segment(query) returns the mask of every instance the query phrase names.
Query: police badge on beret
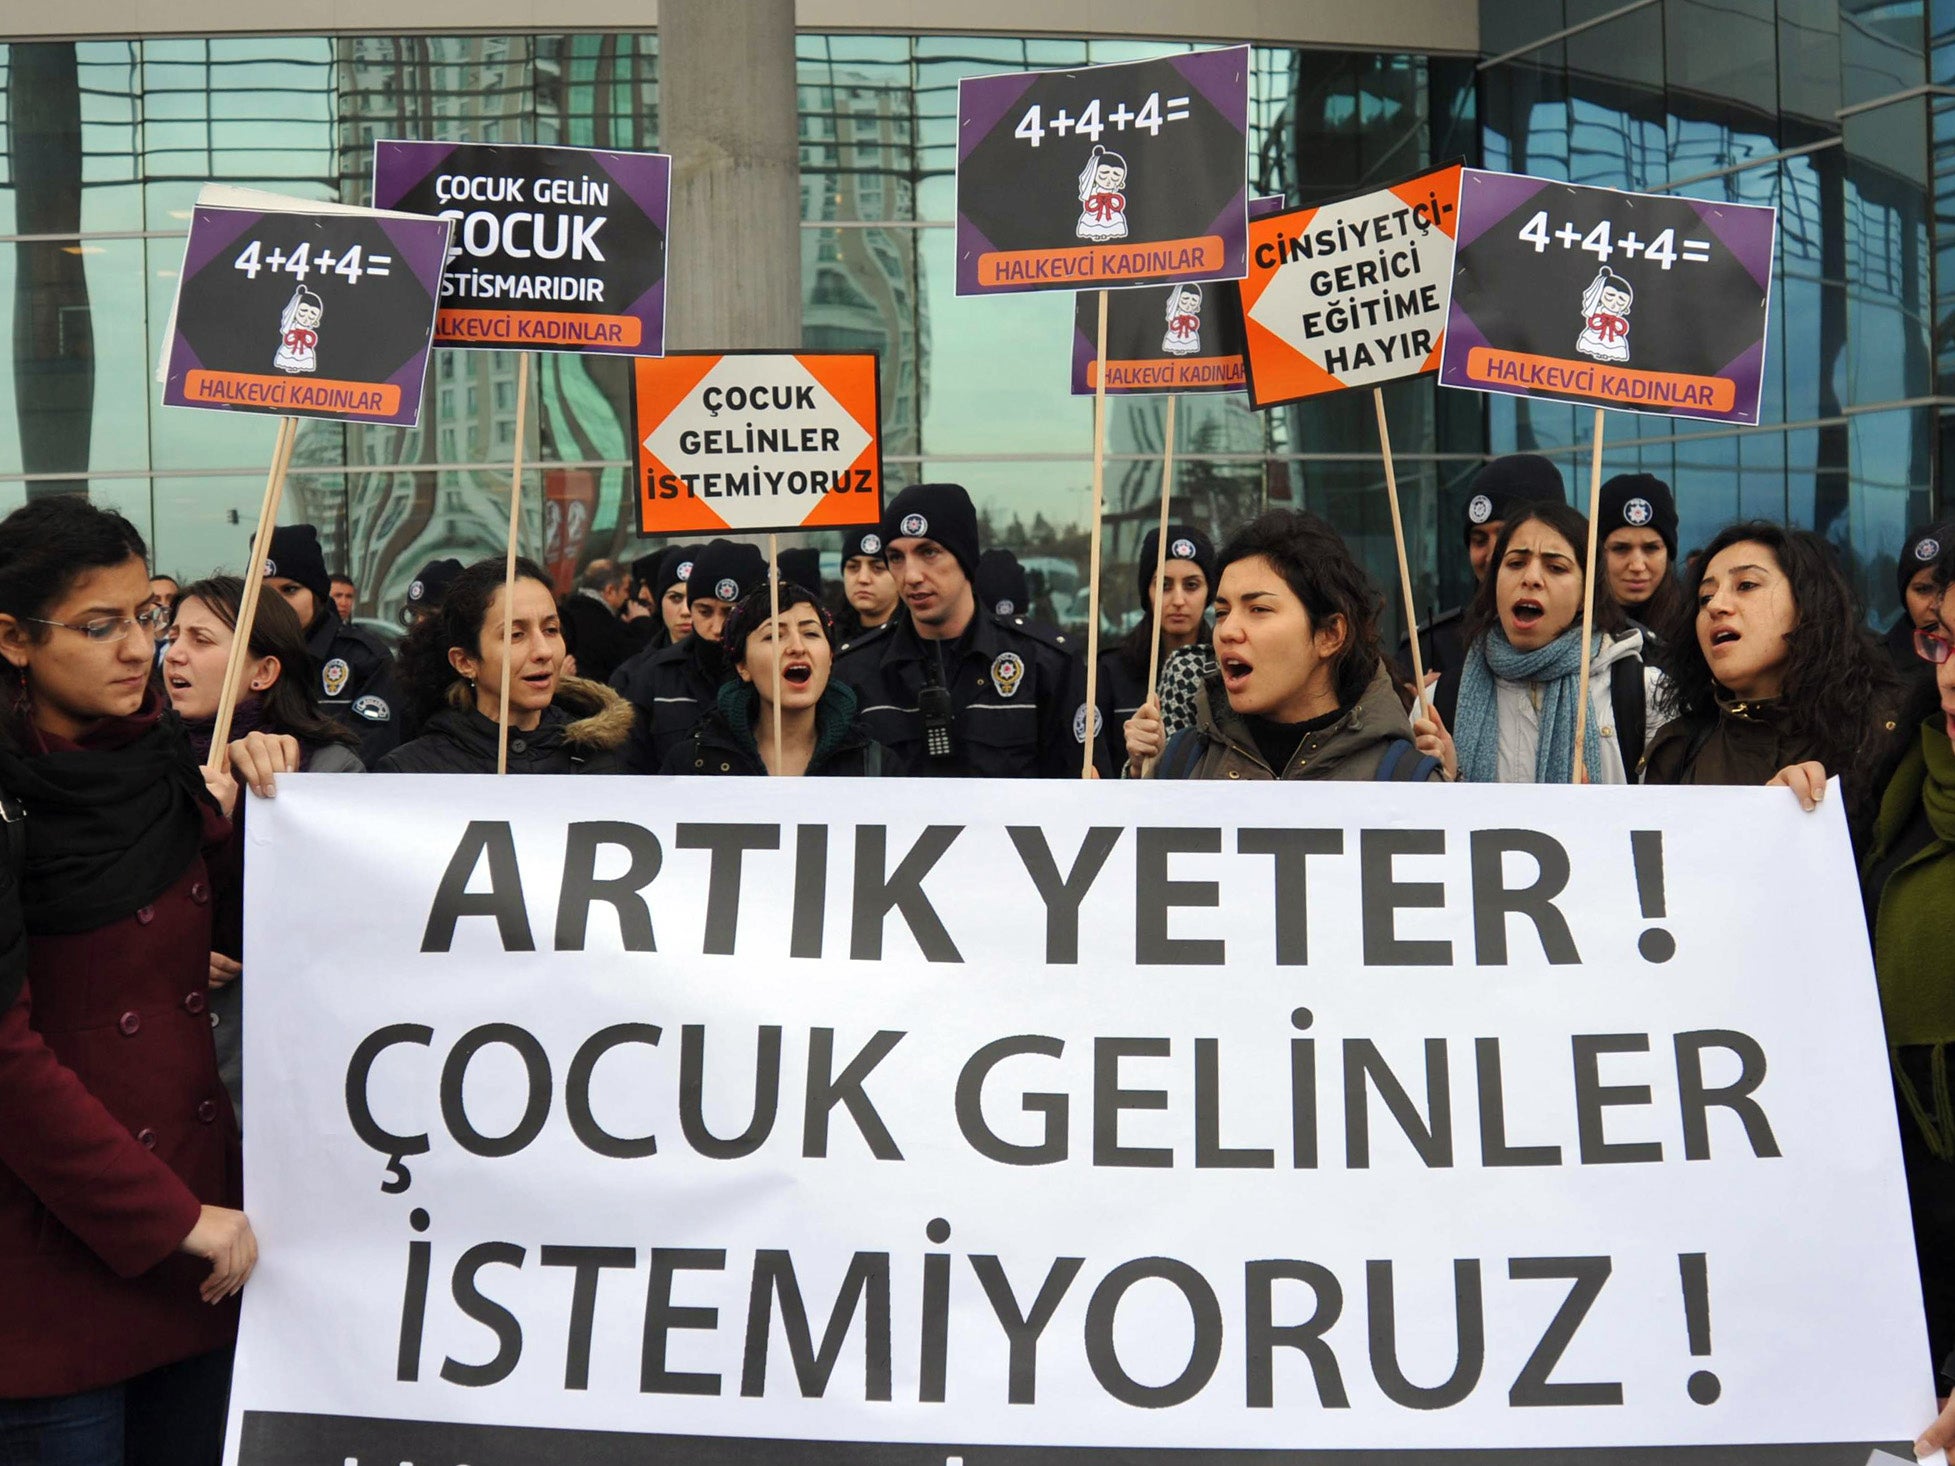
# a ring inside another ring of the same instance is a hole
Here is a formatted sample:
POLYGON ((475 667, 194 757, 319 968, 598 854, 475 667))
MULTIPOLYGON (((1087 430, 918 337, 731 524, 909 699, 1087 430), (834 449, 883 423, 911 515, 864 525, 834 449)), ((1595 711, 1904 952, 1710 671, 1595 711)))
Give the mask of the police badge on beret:
POLYGON ((1467 513, 1469 521, 1476 525, 1484 525, 1492 518, 1493 504, 1489 496, 1481 493, 1473 497, 1469 503, 1467 513))
POLYGON ((1177 538, 1169 546, 1169 558, 1178 560, 1193 561, 1197 559, 1195 544, 1189 538, 1177 538))
POLYGON ((861 536, 859 543, 861 554, 872 557, 882 554, 882 543, 878 534, 868 533, 861 536))
POLYGON ((900 523, 901 533, 907 537, 921 537, 928 532, 928 520, 923 514, 912 513, 905 516, 900 523))
POLYGON ((736 581, 729 577, 724 577, 718 581, 714 588, 715 597, 720 600, 728 602, 736 601, 739 597, 740 589, 736 581))
POLYGON ((350 680, 351 670, 346 660, 335 656, 323 665, 321 677, 325 695, 330 698, 338 696, 345 688, 350 680))
POLYGON ((693 561, 685 560, 680 562, 676 568, 676 579, 682 583, 688 581, 693 569, 693 561))
POLYGON ((1005 652, 998 655, 991 664, 990 677, 1000 697, 1011 698, 1021 684, 1025 670, 1022 658, 1013 652, 1005 652))
POLYGON ((1915 558, 1921 562, 1928 562, 1937 558, 1941 552, 1941 547, 1938 539, 1930 537, 1919 542, 1915 549, 1915 558))
POLYGON ((1654 510, 1652 504, 1646 498, 1636 497, 1627 501, 1623 510, 1623 517, 1627 524, 1634 527, 1642 527, 1647 525, 1654 519, 1654 510))
POLYGON ((264 562, 263 575, 267 578, 271 578, 278 575, 278 569, 275 561, 268 557, 264 562))
POLYGON ((417 579, 410 584, 407 591, 407 599, 411 602, 417 602, 423 599, 426 593, 424 583, 417 579))

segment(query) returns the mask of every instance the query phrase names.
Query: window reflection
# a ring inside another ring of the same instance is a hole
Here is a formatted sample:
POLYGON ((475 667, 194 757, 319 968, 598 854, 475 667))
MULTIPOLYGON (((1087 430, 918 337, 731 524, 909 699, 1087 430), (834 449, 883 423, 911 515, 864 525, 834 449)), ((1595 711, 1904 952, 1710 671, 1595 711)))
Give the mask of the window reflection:
MULTIPOLYGON (((1955 253, 1955 100, 1893 95, 1955 74, 1955 20, 1918 0, 1661 0, 1543 45, 1534 42, 1613 8, 1561 0, 1505 0, 1481 5, 1486 52, 1523 52, 1482 72, 1468 59, 1257 46, 1251 58, 1251 187, 1304 201, 1350 192, 1452 156, 1573 181, 1777 205, 1780 218, 1764 414, 1788 428, 1750 433, 1657 418, 1611 418, 1609 469, 1645 467, 1677 484, 1687 542, 1732 513, 1788 514, 1842 543, 1877 615, 1893 584, 1881 567, 1909 518, 1926 516, 1944 430, 1933 398, 1941 365, 1954 363, 1955 253)), ((165 561, 194 571, 232 560, 260 488, 272 427, 256 418, 161 409, 152 381, 195 191, 211 179, 321 199, 368 200, 372 141, 386 135, 641 149, 659 142, 659 51, 655 34, 172 38, 0 45, 0 298, 0 498, 77 487, 139 510, 165 561)), ((809 348, 880 352, 890 480, 952 476, 970 485, 1000 536, 1021 528, 1048 561, 1061 619, 1075 620, 1091 471, 1091 404, 1066 392, 1072 301, 1060 295, 957 301, 951 265, 956 80, 964 75, 1132 59, 1170 49, 1150 40, 812 34, 798 36, 804 337, 809 348)), ((516 356, 437 350, 418 430, 307 424, 296 450, 289 514, 317 521, 334 555, 357 554, 363 594, 382 606, 434 552, 472 557, 500 547, 516 427, 516 356)), ((1387 588, 1394 582, 1370 404, 1362 393, 1254 415, 1239 398, 1184 398, 1179 407, 1177 493, 1189 513, 1221 528, 1267 503, 1305 505, 1333 517, 1387 588)), ((1593 414, 1562 404, 1449 392, 1411 381, 1388 394, 1420 599, 1456 601, 1468 579, 1454 527, 1480 454, 1521 450, 1553 454, 1577 490, 1593 414)), ((584 553, 635 553, 628 362, 539 355, 525 415, 535 500, 570 483, 594 505, 584 553)), ((1130 559, 1159 490, 1162 400, 1118 400, 1109 411, 1108 553, 1130 559)), ((1112 610, 1131 599, 1131 576, 1116 576, 1112 610)))

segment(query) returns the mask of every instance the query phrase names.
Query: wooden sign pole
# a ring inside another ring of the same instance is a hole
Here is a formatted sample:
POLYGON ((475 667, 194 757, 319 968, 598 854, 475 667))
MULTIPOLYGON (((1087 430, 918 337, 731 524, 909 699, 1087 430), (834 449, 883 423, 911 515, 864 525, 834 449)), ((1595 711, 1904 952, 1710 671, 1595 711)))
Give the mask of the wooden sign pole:
POLYGON ((503 599, 502 634, 502 660, 499 692, 497 774, 508 773, 509 708, 513 631, 513 610, 526 426, 526 414, 532 352, 520 352, 516 396, 514 445, 503 599))
POLYGON ((768 536, 769 583, 770 597, 770 621, 773 650, 772 695, 772 718, 776 769, 785 766, 784 751, 782 692, 783 685, 781 659, 785 643, 778 623, 780 614, 780 584, 778 562, 778 534, 771 531, 768 536))
POLYGON ((1571 783, 1585 783, 1585 741, 1588 720, 1592 654, 1592 621, 1596 582, 1601 570, 1597 560, 1599 499, 1602 480, 1602 460, 1604 433, 1604 410, 1599 406, 1595 409, 1587 516, 1587 572, 1585 577, 1580 668, 1571 773, 1571 783))
POLYGON ((1373 391, 1401 589, 1404 605, 1416 695, 1427 716, 1431 715, 1431 704, 1427 694, 1424 668, 1418 633, 1418 616, 1411 577, 1384 395, 1381 387, 1374 387, 1373 391))
POLYGON ((227 656, 207 767, 214 772, 224 772, 228 762, 228 743, 237 701, 237 683, 248 652, 249 642, 262 589, 270 543, 299 426, 297 417, 281 418, 270 470, 247 562, 232 643, 227 656))
POLYGON ((1095 736, 1102 557, 1101 538, 1102 533, 1105 443, 1105 383, 1107 350, 1108 292, 1099 291, 1094 407, 1091 534, 1089 549, 1089 622, 1087 630, 1085 703, 1083 707, 1082 778, 1092 778, 1095 736))

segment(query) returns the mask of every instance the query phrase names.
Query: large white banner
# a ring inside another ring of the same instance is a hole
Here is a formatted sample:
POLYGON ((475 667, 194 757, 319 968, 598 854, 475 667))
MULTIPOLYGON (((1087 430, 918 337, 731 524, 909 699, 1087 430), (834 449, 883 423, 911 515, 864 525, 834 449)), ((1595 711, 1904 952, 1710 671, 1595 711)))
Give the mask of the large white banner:
POLYGON ((1124 1460, 1138 1447, 1184 1452, 1574 1449, 1602 1464, 1684 1446, 1750 1447, 1690 1459, 1857 1466, 1903 1447, 1934 1409, 1885 1049, 1838 795, 1808 817, 1783 790, 814 781, 293 777, 250 812, 246 952, 247 1189, 263 1259, 247 1291, 232 1408, 234 1462, 499 1466, 541 1462, 949 1463, 1124 1460))

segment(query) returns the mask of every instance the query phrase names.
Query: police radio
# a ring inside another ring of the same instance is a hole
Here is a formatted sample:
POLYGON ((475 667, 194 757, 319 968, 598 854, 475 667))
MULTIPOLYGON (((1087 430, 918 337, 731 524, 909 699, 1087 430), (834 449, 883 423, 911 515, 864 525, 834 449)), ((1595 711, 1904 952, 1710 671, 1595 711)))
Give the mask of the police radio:
POLYGON ((954 756, 952 725, 953 708, 949 690, 940 684, 932 683, 921 688, 918 694, 918 702, 924 728, 926 754, 933 759, 944 759, 954 756))

